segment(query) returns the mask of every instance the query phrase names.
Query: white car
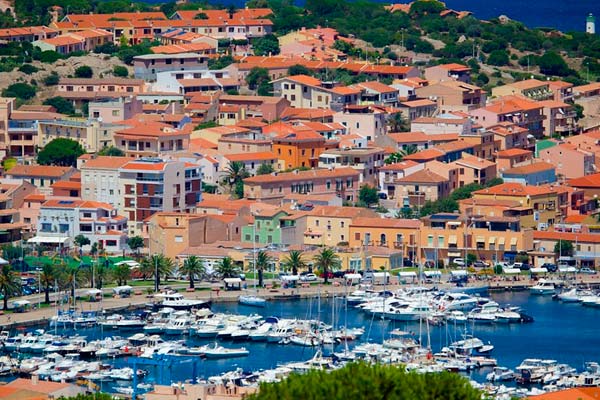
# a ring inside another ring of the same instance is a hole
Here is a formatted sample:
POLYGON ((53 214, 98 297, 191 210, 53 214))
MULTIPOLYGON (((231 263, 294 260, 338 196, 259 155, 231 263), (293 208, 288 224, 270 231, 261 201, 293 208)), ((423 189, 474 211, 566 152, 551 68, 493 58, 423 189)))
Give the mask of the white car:
POLYGON ((465 260, 462 258, 456 258, 453 260, 453 264, 458 265, 456 266, 464 267, 466 264, 465 260))
POLYGON ((313 273, 308 273, 310 274, 302 275, 300 278, 301 281, 308 282, 316 281, 317 280, 317 276, 313 273))

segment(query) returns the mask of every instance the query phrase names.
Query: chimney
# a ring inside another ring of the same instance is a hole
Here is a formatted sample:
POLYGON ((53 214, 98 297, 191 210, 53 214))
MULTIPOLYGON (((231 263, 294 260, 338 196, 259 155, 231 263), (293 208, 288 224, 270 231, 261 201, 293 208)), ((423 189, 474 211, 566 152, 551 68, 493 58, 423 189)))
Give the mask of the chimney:
POLYGON ((39 376, 36 374, 35 374, 31 376, 31 384, 32 386, 36 386, 39 382, 39 376))

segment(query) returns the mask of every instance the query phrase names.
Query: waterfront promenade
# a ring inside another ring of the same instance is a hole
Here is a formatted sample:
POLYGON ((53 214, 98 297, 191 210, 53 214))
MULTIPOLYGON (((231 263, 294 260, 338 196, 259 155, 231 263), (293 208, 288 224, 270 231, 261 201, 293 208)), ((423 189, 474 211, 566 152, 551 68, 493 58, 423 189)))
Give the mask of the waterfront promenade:
MULTIPOLYGON (((127 297, 111 296, 112 288, 103 288, 104 298, 100 301, 92 302, 81 299, 87 298, 86 293, 90 288, 82 288, 77 290, 77 309, 84 311, 101 311, 112 312, 137 309, 155 301, 152 294, 147 294, 147 287, 135 287, 131 296, 127 297)), ((357 286, 345 286, 338 280, 333 280, 332 284, 325 286, 320 283, 309 285, 305 284, 295 288, 267 288, 257 290, 259 295, 269 300, 317 297, 318 296, 327 297, 349 293, 357 289, 357 286)), ((37 308, 38 301, 43 299, 43 293, 20 298, 29 300, 32 304, 32 309, 21 313, 1 313, 0 318, 0 327, 5 330, 47 322, 52 316, 56 315, 56 308, 53 304, 58 297, 65 294, 51 294, 51 306, 37 308)), ((250 293, 255 294, 255 289, 226 291, 215 287, 208 283, 199 284, 194 292, 187 291, 187 283, 180 282, 164 286, 180 291, 186 298, 205 300, 213 302, 235 302, 241 294, 250 293)), ((490 290, 508 291, 525 290, 536 282, 522 275, 517 278, 496 276, 490 279, 471 281, 465 288, 489 285, 490 290)), ((600 286, 600 274, 593 275, 579 275, 564 283, 581 285, 600 286)), ((426 287, 436 287, 442 289, 457 288, 454 284, 447 283, 447 279, 442 278, 440 282, 425 284, 426 287)), ((413 283, 385 285, 386 290, 395 290, 413 283)), ((379 284, 375 290, 383 290, 384 286, 379 284)))

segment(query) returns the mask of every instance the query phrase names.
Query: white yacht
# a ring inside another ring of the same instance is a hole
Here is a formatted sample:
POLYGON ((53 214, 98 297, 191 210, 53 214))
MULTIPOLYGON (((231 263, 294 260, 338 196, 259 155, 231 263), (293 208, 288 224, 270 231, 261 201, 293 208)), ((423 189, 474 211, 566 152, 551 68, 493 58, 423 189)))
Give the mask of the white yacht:
POLYGON ((227 358, 240 357, 244 357, 249 355, 249 351, 244 347, 238 348, 225 348, 221 346, 215 344, 215 346, 204 350, 204 354, 206 358, 212 359, 227 358))
POLYGON ((155 295, 156 298, 162 299, 158 306, 163 307, 169 307, 178 310, 184 309, 199 308, 204 308, 209 306, 209 301, 204 300, 190 299, 186 299, 183 294, 172 291, 168 292, 162 293, 155 295))
POLYGON ((540 279, 535 285, 529 288, 531 294, 542 295, 550 295, 555 294, 556 290, 554 283, 545 279, 540 279))
POLYGON ((487 381, 491 382, 495 382, 508 381, 515 379, 515 372, 512 370, 505 367, 495 367, 492 372, 488 373, 486 377, 487 381))

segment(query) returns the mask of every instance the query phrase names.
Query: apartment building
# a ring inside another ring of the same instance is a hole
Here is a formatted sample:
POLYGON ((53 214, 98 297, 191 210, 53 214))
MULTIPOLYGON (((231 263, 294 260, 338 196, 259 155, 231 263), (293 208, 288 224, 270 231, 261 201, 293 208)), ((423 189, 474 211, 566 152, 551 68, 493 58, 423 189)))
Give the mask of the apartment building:
POLYGON ((21 241, 23 231, 27 230, 27 224, 22 217, 19 209, 23 206, 25 197, 30 194, 34 193, 36 189, 32 184, 26 181, 15 179, 0 179, 0 245, 9 244, 21 241))
POLYGON ((36 186, 41 194, 51 194, 52 190, 51 185, 58 181, 67 180, 77 171, 71 167, 47 166, 34 165, 16 165, 4 174, 7 178, 24 180, 36 186))
POLYGON ((201 199, 201 167, 195 164, 178 161, 167 161, 155 158, 142 158, 137 160, 128 162, 119 168, 119 178, 117 187, 121 194, 120 198, 119 211, 128 217, 128 227, 131 235, 139 234, 142 230, 143 221, 158 211, 175 212, 190 212, 195 209, 196 205, 201 199))
POLYGON ((521 95, 535 101, 540 101, 549 100, 554 98, 554 94, 549 85, 551 83, 547 81, 542 81, 535 79, 525 79, 527 80, 518 81, 504 85, 495 87, 492 90, 492 97, 499 97, 511 95, 521 95))
POLYGON ((365 217, 374 218, 378 216, 373 210, 362 208, 344 207, 318 206, 306 213, 306 229, 304 233, 304 245, 331 246, 338 246, 344 243, 348 243, 350 239, 350 227, 354 219, 358 217, 365 217))
POLYGON ((122 194, 117 183, 120 177, 119 169, 132 160, 128 157, 95 156, 93 159, 84 159, 82 155, 78 161, 78 167, 81 172, 81 196, 83 200, 95 200, 109 204, 114 207, 118 207, 122 203, 121 198, 122 194))
POLYGON ((543 122, 546 118, 543 113, 543 105, 535 101, 530 100, 521 96, 512 95, 508 96, 503 96, 491 104, 468 112, 474 118, 476 123, 486 128, 505 122, 513 124, 528 131, 537 138, 541 138, 544 134, 544 129, 543 122))
POLYGON ((119 98, 100 100, 94 101, 90 101, 88 105, 89 117, 98 120, 105 124, 112 124, 121 121, 130 119, 136 115, 144 113, 143 106, 143 102, 134 96, 125 98, 117 97, 119 98))
POLYGON ((349 167, 354 169, 360 173, 358 181, 362 184, 367 184, 373 186, 377 183, 377 170, 384 165, 385 151, 383 148, 373 147, 368 148, 342 148, 326 150, 319 155, 318 164, 318 168, 332 168, 349 167))
POLYGON ((466 83, 470 83, 471 79, 471 68, 467 67, 467 66, 455 63, 450 63, 448 64, 442 64, 435 66, 426 68, 424 72, 425 79, 429 81, 443 81, 454 80, 461 81, 466 83))
POLYGON ((114 142, 114 146, 122 151, 129 157, 139 158, 142 157, 154 157, 165 154, 181 151, 187 149, 189 145, 190 133, 175 129, 170 125, 159 122, 146 122, 132 121, 132 126, 128 128, 116 130, 113 135, 114 142))
POLYGON ((272 141, 272 150, 278 159, 282 160, 282 169, 305 167, 315 168, 318 164, 319 156, 325 149, 325 145, 326 139, 319 134, 311 130, 298 130, 291 127, 291 131, 282 133, 274 137, 272 141))
POLYGON ((136 79, 141 79, 147 81, 152 82, 157 80, 157 74, 164 72, 206 69, 209 56, 206 54, 200 54, 193 52, 173 54, 164 54, 156 53, 137 56, 133 58, 134 75, 136 79))
POLYGON ((386 135, 388 129, 387 124, 388 113, 376 107, 365 105, 349 105, 341 111, 337 112, 333 115, 333 122, 338 123, 344 126, 349 134, 359 134, 367 138, 367 140, 374 140, 379 137, 386 135))
POLYGON ((467 112, 482 106, 486 104, 487 95, 485 91, 477 86, 457 80, 450 80, 432 83, 426 86, 417 87, 415 90, 417 96, 429 99, 437 102, 438 109, 443 113, 454 111, 458 111, 467 112))

